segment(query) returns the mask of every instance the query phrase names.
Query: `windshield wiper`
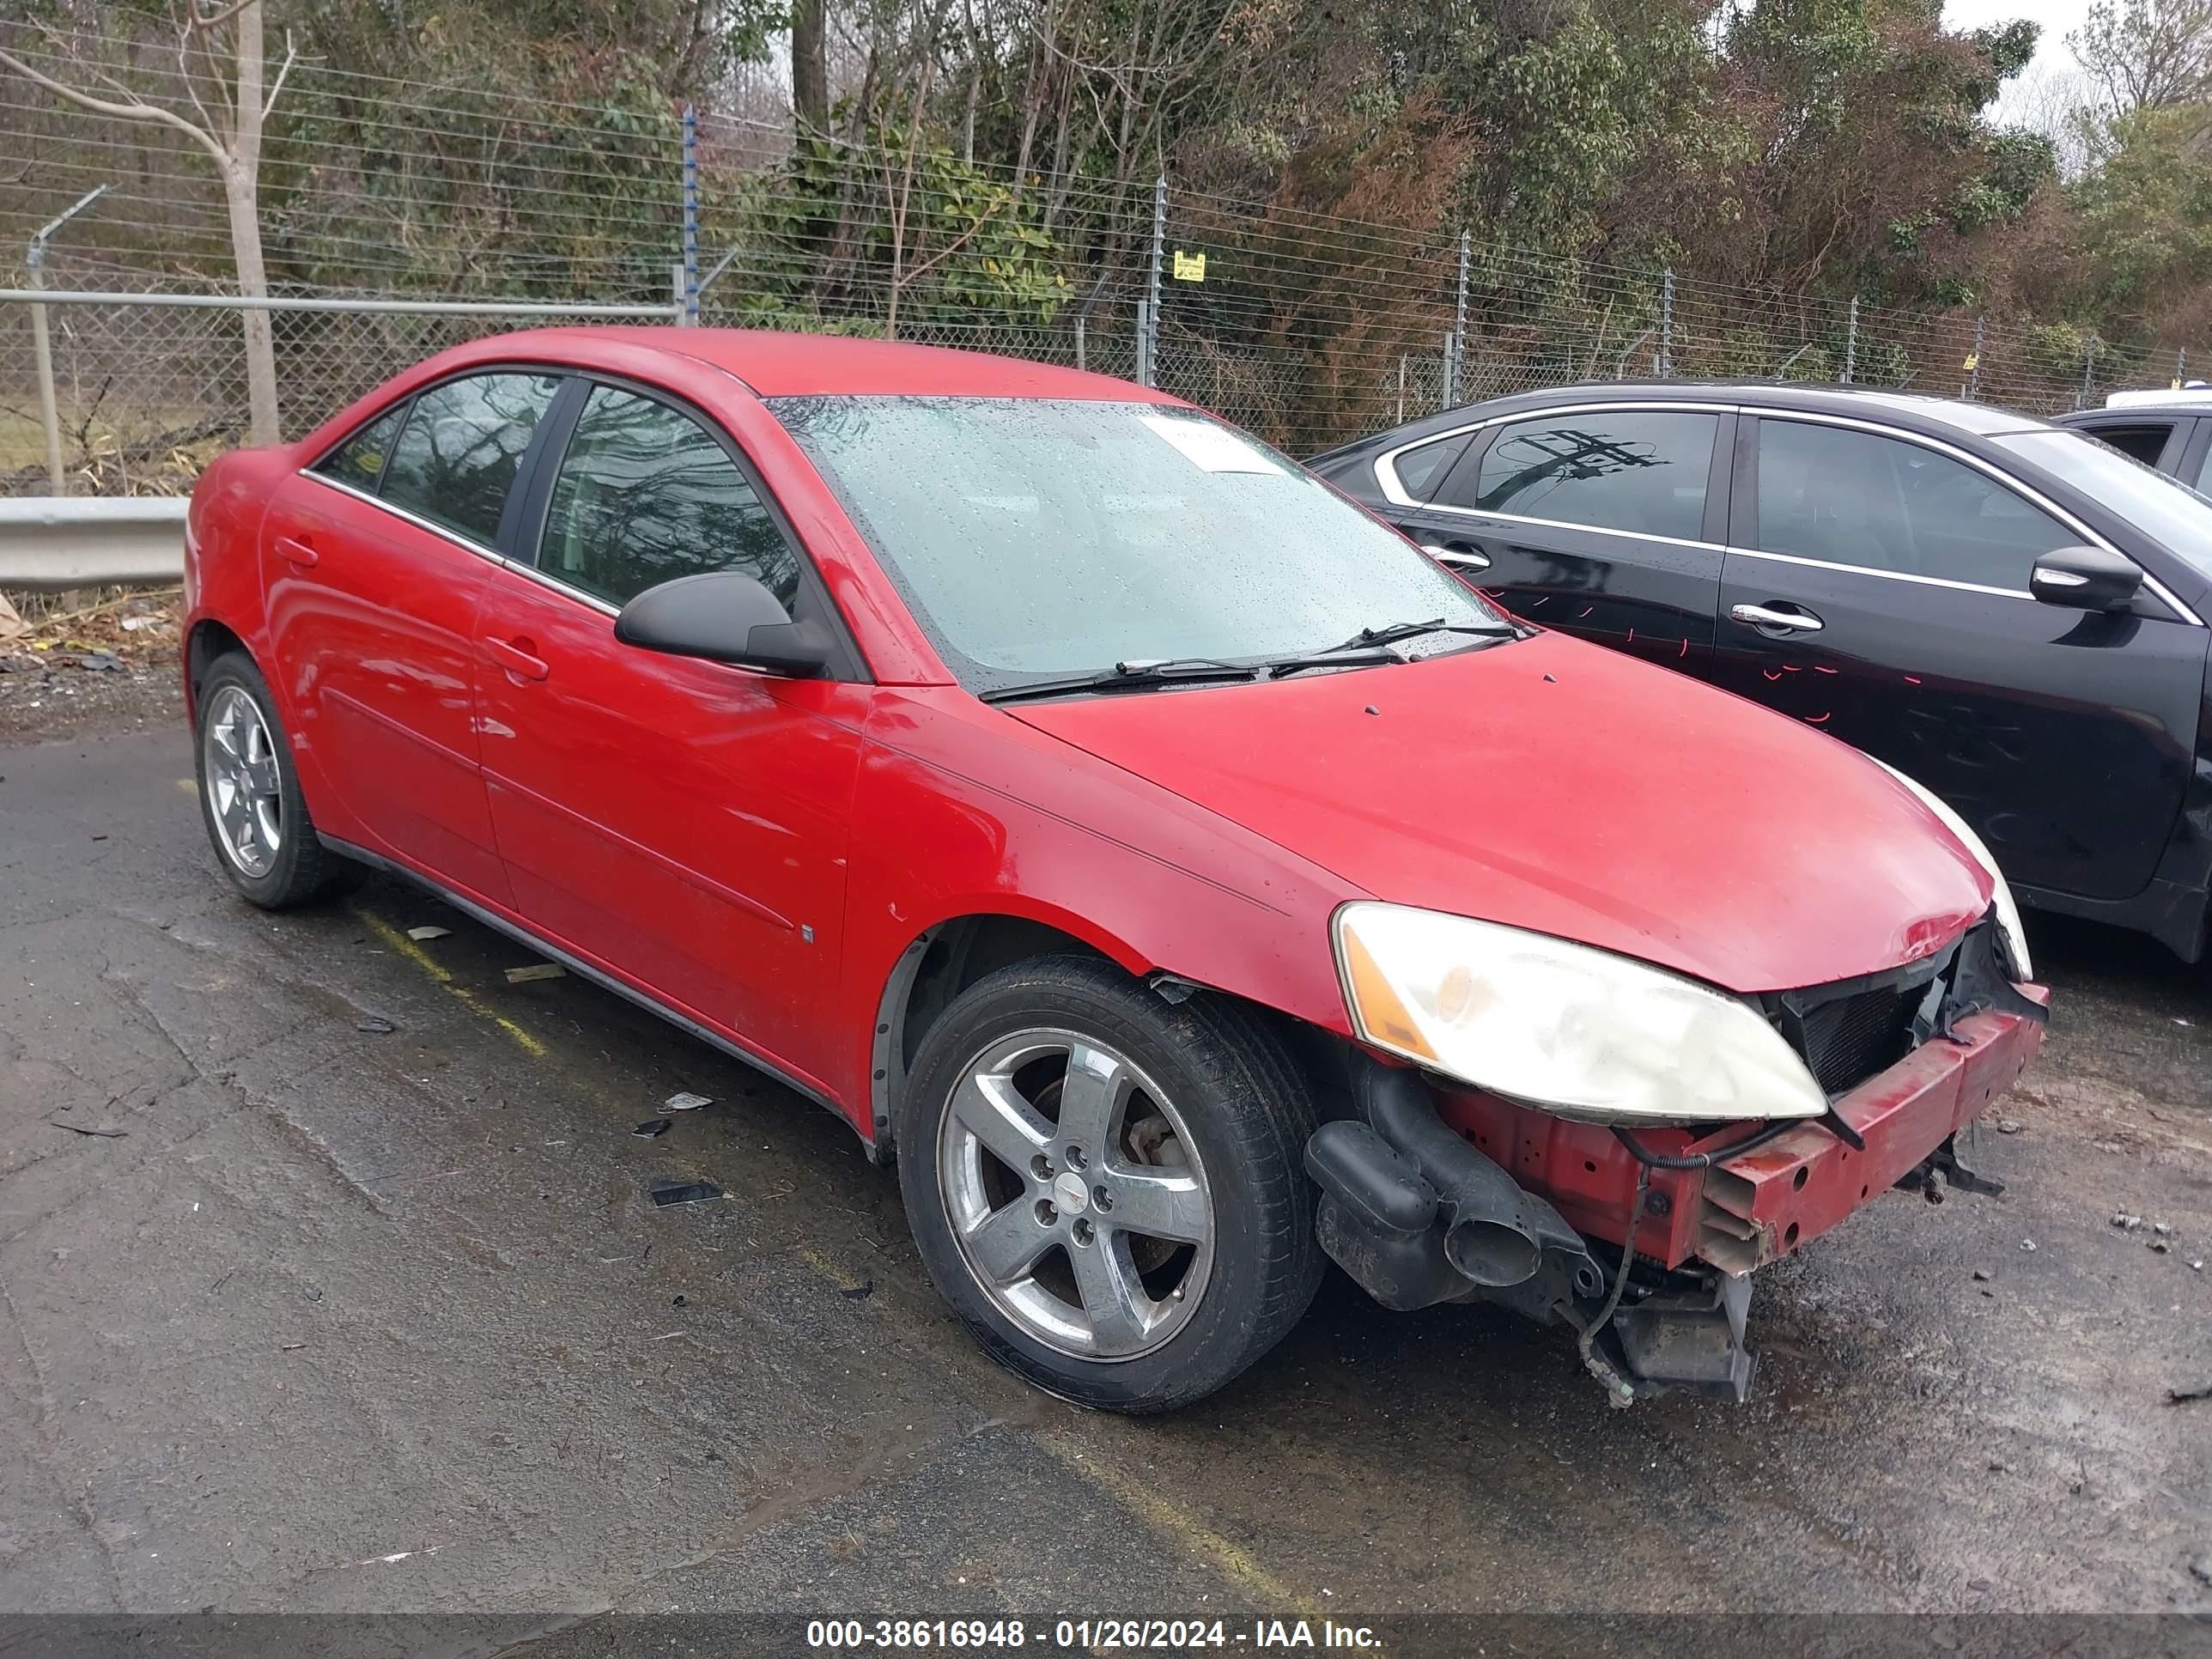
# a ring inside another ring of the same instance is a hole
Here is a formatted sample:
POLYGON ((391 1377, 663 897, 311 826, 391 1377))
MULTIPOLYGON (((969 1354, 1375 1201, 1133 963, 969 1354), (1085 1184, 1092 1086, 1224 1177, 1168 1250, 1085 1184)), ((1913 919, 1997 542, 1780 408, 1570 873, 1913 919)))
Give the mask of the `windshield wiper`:
POLYGON ((1364 629, 1340 644, 1310 655, 1386 645, 1416 637, 1442 632, 1504 638, 1518 631, 1509 623, 1451 623, 1440 617, 1425 621, 1394 623, 1377 628, 1364 629))
POLYGON ((1133 659, 1116 663, 1112 668, 1091 674, 1044 680, 1005 687, 979 694, 979 701, 997 703, 1086 692, 1115 691, 1206 680, 1255 680, 1262 676, 1269 665, 1196 657, 1161 659, 1133 659))
POLYGON ((1270 659, 1277 678, 1310 667, 1352 666, 1408 660, 1401 655, 1380 648, 1405 641, 1438 633, 1451 633, 1494 639, 1518 638, 1518 630, 1510 623, 1451 624, 1441 617, 1431 620, 1401 622, 1364 629, 1341 643, 1289 657, 1270 659))

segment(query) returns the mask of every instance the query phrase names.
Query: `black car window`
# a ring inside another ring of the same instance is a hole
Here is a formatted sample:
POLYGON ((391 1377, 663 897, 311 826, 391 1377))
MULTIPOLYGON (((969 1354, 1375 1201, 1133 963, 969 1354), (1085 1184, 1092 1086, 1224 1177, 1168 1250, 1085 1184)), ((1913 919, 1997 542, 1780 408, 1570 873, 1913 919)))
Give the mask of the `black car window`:
POLYGON ((2172 430, 2171 422, 2166 422, 2088 426, 2080 428, 2147 465, 2156 465, 2172 430))
POLYGON ((1700 412, 1581 411, 1529 420, 1503 427, 1485 453, 1474 480, 1452 485, 1452 504, 1480 510, 1683 539, 1700 538, 1718 416, 1700 412))
POLYGON ((645 590, 676 578, 714 570, 738 569, 763 581, 790 611, 798 598, 799 559, 757 494, 720 443, 697 422, 668 405, 612 386, 593 388, 577 423, 554 485, 538 552, 538 566, 550 575, 619 606, 645 590))
POLYGON ((374 492, 407 407, 404 403, 364 425, 313 465, 311 471, 365 491, 374 492))
POLYGON ((558 375, 503 372, 465 377, 434 387, 416 396, 385 469, 380 494, 386 501, 489 546, 495 542, 510 487, 535 430, 561 384, 558 375))
POLYGON ((1984 471, 1923 445, 1850 428, 1769 418, 1759 422, 1757 490, 1759 546, 1765 550, 1872 569, 2027 592, 2032 564, 2043 552, 2080 544, 2081 537, 1984 471))
POLYGON ((1469 434, 1461 433, 1402 451, 1389 464, 1404 493, 1414 501, 1426 501, 1469 441, 1469 434))

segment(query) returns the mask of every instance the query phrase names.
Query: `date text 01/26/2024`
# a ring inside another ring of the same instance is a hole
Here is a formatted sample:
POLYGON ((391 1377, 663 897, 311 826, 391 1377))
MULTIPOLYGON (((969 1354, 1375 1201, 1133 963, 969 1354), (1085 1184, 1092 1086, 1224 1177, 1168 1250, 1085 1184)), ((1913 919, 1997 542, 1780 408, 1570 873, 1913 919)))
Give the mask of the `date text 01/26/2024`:
POLYGON ((1222 1620, 1123 1618, 1061 1620, 1034 1627, 1021 1619, 885 1620, 816 1620, 806 1625, 806 1645, 818 1650, 971 1650, 1018 1649, 1032 1644, 1088 1651, 1199 1650, 1243 1647, 1259 1650, 1322 1648, 1373 1650, 1382 1647, 1381 1638, 1369 1627, 1324 1620, 1259 1619, 1246 1624, 1222 1620))

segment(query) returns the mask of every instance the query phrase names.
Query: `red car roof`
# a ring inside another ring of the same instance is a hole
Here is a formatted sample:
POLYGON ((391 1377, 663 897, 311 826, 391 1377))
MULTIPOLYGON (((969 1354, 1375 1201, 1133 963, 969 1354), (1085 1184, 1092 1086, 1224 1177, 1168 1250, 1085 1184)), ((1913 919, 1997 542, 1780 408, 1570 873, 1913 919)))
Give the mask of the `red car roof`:
POLYGON ((860 393, 1045 398, 1176 403, 1181 400, 1127 381, 1060 366, 986 354, 881 340, 751 330, 632 326, 546 329, 501 336, 480 343, 512 351, 520 345, 558 362, 564 342, 607 341, 690 358, 727 371, 762 396, 860 393))

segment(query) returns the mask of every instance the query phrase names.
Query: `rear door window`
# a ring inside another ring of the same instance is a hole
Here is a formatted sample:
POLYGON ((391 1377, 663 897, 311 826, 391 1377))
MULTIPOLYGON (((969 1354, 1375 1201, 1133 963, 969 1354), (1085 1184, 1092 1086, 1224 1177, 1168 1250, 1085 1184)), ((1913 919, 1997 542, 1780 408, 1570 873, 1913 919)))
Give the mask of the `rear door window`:
POLYGON ((2157 466, 2172 431, 2172 422, 2087 426, 2082 429, 2146 465, 2157 466))
POLYGON ((1698 412, 1580 410, 1515 422, 1500 428, 1469 479, 1465 470, 1450 483, 1450 505, 1477 510, 1683 540, 1700 540, 1719 416, 1698 412))
POLYGON ((1466 447, 1471 434, 1463 432, 1405 450, 1386 463, 1393 471, 1405 495, 1416 501, 1427 501, 1455 460, 1466 447))
POLYGON ((404 402, 361 428, 312 467, 317 473, 366 492, 375 492, 394 440, 408 410, 404 402))
POLYGON ((537 428, 562 383, 557 374, 502 372, 465 377, 433 387, 416 397, 383 472, 380 495, 387 501, 488 547, 495 545, 508 494, 537 428))

